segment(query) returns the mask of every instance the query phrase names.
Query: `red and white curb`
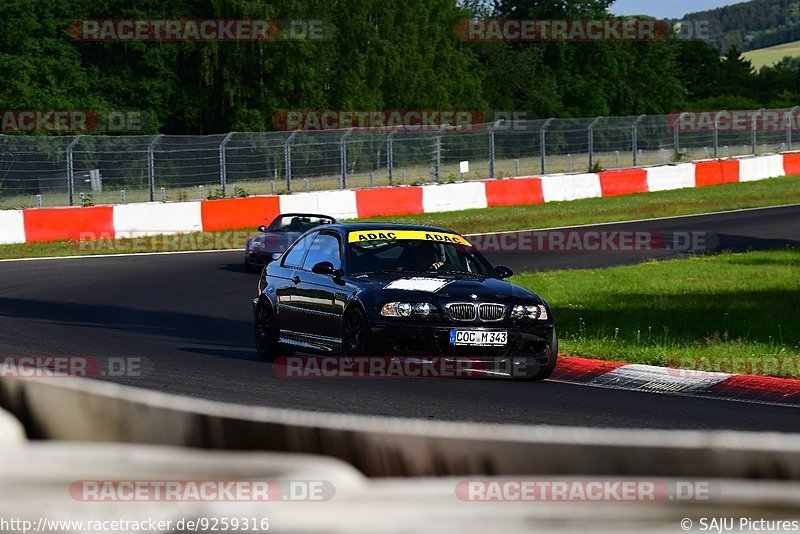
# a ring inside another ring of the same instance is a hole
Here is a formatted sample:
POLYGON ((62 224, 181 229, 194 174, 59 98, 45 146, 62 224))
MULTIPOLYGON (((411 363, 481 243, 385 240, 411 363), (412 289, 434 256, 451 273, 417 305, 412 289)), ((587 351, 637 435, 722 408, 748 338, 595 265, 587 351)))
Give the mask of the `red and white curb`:
POLYGON ((618 389, 667 394, 672 394, 793 406, 800 406, 800 380, 773 377, 687 370, 573 357, 562 357, 550 380, 555 381, 618 389))

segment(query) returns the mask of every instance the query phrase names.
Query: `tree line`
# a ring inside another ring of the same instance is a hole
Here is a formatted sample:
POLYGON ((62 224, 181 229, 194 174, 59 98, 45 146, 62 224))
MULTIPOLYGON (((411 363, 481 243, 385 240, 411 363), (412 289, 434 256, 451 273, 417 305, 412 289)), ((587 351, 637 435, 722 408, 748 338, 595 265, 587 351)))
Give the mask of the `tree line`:
POLYGON ((685 20, 696 22, 703 21, 708 24, 709 34, 709 44, 722 53, 733 47, 746 51, 763 48, 800 40, 800 0, 751 0, 751 1, 686 15, 685 20))
POLYGON ((659 114, 688 109, 782 107, 800 104, 800 64, 792 59, 757 73, 734 46, 723 56, 707 42, 672 38, 645 42, 494 42, 462 40, 455 30, 460 21, 473 17, 556 19, 609 18, 612 0, 494 0, 403 0, 176 0, 168 1, 76 0, 66 3, 47 0, 5 0, 0 3, 0 68, 4 74, 0 89, 0 107, 5 110, 88 109, 103 112, 126 110, 147 111, 147 133, 198 134, 276 129, 273 118, 283 110, 445 110, 518 111, 533 117, 572 117, 659 114), (251 42, 162 41, 96 42, 76 40, 69 30, 74 20, 101 19, 250 19, 319 20, 335 30, 323 39, 281 39, 251 42))

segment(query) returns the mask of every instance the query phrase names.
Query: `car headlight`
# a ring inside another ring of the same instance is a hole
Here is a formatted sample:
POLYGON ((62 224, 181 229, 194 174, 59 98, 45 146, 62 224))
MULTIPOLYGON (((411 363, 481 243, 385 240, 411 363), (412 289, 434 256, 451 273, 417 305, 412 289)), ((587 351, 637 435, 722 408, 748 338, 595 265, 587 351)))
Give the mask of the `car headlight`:
POLYGON ((391 302, 384 305, 379 313, 383 316, 390 317, 408 317, 412 316, 419 317, 427 317, 435 312, 435 307, 428 303, 391 302))
POLYGON ((263 243, 259 241, 254 241, 252 244, 253 251, 254 250, 263 250, 265 247, 264 243, 263 243))
POLYGON ((521 305, 517 305, 513 307, 511 315, 512 319, 546 320, 548 319, 548 315, 546 307, 543 305, 529 305, 525 306, 521 305))

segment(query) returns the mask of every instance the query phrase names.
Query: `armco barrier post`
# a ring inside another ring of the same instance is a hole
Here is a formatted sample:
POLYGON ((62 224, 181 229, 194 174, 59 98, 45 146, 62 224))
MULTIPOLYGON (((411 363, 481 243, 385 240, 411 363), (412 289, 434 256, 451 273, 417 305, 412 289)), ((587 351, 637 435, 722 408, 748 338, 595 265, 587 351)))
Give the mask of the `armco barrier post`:
POLYGON ((632 125, 632 159, 633 165, 635 168, 638 164, 638 125, 647 115, 641 115, 636 118, 632 125))
POLYGON ((758 117, 763 114, 763 108, 755 112, 753 115, 751 123, 752 123, 752 153, 755 155, 757 152, 757 121, 758 117))
POLYGON ((291 153, 291 143, 294 137, 298 134, 299 130, 294 130, 287 138, 284 143, 285 171, 285 176, 287 189, 287 193, 291 193, 292 189, 292 176, 291 153))
POLYGON ((347 188, 347 140, 349 136, 354 132, 354 128, 350 128, 343 134, 340 140, 340 153, 341 175, 341 180, 340 184, 342 190, 347 188))
POLYGON ((594 167, 594 128, 596 124, 604 117, 600 116, 594 119, 590 124, 588 128, 588 151, 589 165, 590 169, 594 167))
POLYGON ((220 177, 220 184, 223 198, 227 197, 227 179, 225 146, 236 132, 229 132, 223 139, 220 144, 219 151, 220 177))
POLYGON ((150 201, 153 202, 155 199, 155 184, 154 161, 154 148, 155 146, 163 135, 159 133, 148 146, 147 159, 149 190, 150 201))
POLYGON ((74 138, 69 144, 66 151, 67 167, 67 183, 69 198, 69 205, 74 206, 74 173, 73 150, 74 148, 80 140, 81 136, 79 135, 74 138))
POLYGON ((398 130, 396 127, 391 130, 387 136, 387 163, 388 181, 390 186, 393 185, 393 153, 394 155, 393 146, 393 139, 396 134, 398 130))
POLYGON ((542 126, 540 129, 540 143, 541 165, 541 170, 542 174, 545 174, 546 164, 546 130, 549 125, 553 122, 554 118, 549 118, 542 126))

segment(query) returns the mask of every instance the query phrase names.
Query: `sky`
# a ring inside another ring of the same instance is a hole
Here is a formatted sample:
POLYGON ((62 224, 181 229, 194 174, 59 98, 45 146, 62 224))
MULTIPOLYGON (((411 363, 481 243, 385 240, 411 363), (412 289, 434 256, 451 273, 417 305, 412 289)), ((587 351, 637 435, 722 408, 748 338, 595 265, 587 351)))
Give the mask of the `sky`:
POLYGON ((660 18, 681 18, 684 14, 711 9, 742 2, 744 0, 617 0, 610 8, 611 12, 618 15, 648 15, 660 18))

